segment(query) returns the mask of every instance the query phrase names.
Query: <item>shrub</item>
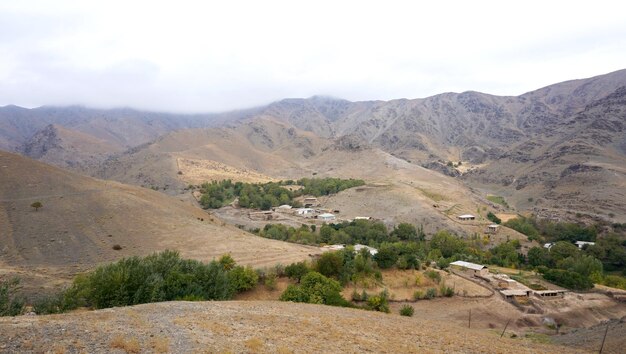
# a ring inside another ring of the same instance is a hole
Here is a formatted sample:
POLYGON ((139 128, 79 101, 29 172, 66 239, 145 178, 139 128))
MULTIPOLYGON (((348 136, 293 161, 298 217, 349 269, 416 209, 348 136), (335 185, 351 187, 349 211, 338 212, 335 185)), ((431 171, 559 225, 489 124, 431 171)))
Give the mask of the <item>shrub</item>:
MULTIPOLYGON (((142 258, 136 257, 122 259, 117 262, 99 267, 95 270, 85 275, 76 277, 70 288, 63 293, 63 299, 59 306, 63 311, 80 306, 92 306, 96 308, 104 308, 116 306, 122 306, 161 301, 168 301, 193 296, 206 300, 225 300, 231 298, 235 288, 241 288, 241 283, 236 287, 230 284, 230 277, 220 264, 214 261, 207 264, 198 261, 181 259, 178 252, 168 250, 142 258)), ((243 274, 249 274, 245 268, 243 274)), ((252 270, 252 273, 256 279, 256 273, 252 270)))
POLYGON ((336 280, 330 279, 317 272, 308 272, 301 280, 301 285, 289 285, 285 292, 281 295, 280 300, 285 301, 303 302, 310 303, 323 304, 335 306, 348 306, 349 304, 341 295, 341 285, 336 280))
POLYGON ((437 290, 434 288, 428 288, 425 297, 425 299, 433 299, 437 294, 437 290))
POLYGON ((290 278, 295 280, 299 283, 302 277, 311 271, 305 262, 300 262, 296 263, 293 263, 285 267, 285 274, 290 278))
POLYGON ((441 280, 441 276, 440 273, 434 270, 429 270, 425 272, 425 274, 428 278, 432 280, 436 283, 438 284, 441 280))
POLYGON ((501 219, 496 216, 496 215, 491 212, 490 211, 487 215, 487 218, 491 221, 497 224, 501 224, 501 219))
POLYGON ((122 246, 118 244, 116 244, 112 246, 112 249, 115 250, 121 250, 122 248, 122 246))
POLYGON ((367 300, 366 308, 370 310, 388 313, 390 312, 389 308, 388 299, 388 294, 386 290, 383 290, 380 294, 373 296, 369 297, 367 300))
POLYGON ((412 317, 414 313, 414 308, 410 305, 406 304, 402 306, 399 312, 402 316, 412 317))
POLYGON ((450 297, 452 297, 454 294, 454 289, 445 285, 446 284, 442 284, 440 287, 439 292, 441 296, 450 297))
POLYGON ((338 278, 343 270, 343 258, 341 252, 324 252, 320 257, 317 262, 316 266, 316 270, 323 275, 327 277, 333 277, 338 278))
POLYGON ((19 315, 22 311, 24 303, 22 299, 17 297, 16 292, 19 288, 19 278, 15 278, 4 281, 0 280, 0 316, 14 316, 19 315))
POLYGON ((413 295, 413 299, 417 301, 418 300, 424 299, 425 295, 423 291, 419 290, 416 290, 413 295))
POLYGON ((276 289, 277 280, 277 276, 276 273, 272 272, 270 272, 265 276, 264 283, 265 287, 269 290, 272 291, 276 289))
POLYGON ((569 289, 576 290, 587 290, 593 288, 593 282, 589 278, 582 275, 578 273, 566 270, 558 269, 550 269, 542 276, 547 280, 557 285, 559 285, 569 289))
POLYGON ((228 273, 228 278, 231 286, 234 292, 240 292, 244 291, 249 290, 255 287, 258 282, 259 277, 254 269, 250 267, 237 266, 228 273))
POLYGON ((41 202, 37 201, 35 202, 33 202, 30 206, 36 210, 34 211, 38 211, 39 208, 43 207, 43 204, 41 202))

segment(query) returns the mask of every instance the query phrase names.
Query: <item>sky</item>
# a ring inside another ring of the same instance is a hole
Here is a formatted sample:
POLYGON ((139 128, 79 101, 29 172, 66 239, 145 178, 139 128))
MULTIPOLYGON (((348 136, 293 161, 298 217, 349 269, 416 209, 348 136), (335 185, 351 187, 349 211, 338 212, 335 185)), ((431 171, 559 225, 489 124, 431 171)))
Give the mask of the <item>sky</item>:
POLYGON ((98 108, 129 107, 148 110, 188 113, 221 111, 251 107, 286 98, 326 95, 355 101, 426 97, 445 92, 477 91, 499 95, 517 95, 558 82, 598 75, 626 68, 626 2, 621 1, 393 1, 318 0, 314 1, 183 1, 21 1, 0 2, 0 105, 13 104, 26 107, 78 104, 98 108))

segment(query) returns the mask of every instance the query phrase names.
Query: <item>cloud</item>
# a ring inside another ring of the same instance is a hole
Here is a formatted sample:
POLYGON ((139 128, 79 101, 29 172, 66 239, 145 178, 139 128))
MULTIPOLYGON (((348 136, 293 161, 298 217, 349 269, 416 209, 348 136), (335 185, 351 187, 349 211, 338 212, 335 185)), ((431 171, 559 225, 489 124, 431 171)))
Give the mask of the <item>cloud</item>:
POLYGON ((329 1, 301 2, 268 0, 215 2, 94 1, 10 2, 0 5, 0 50, 3 54, 0 58, 0 103, 33 106, 48 104, 82 104, 99 107, 130 106, 143 109, 189 112, 212 111, 248 107, 287 97, 302 97, 324 94, 355 100, 407 98, 423 97, 447 91, 474 90, 503 95, 519 94, 555 82, 601 74, 623 68, 626 58, 626 25, 621 17, 624 7, 620 2, 607 1, 595 7, 581 1, 526 2, 521 3, 449 1, 424 4, 408 1, 329 1))

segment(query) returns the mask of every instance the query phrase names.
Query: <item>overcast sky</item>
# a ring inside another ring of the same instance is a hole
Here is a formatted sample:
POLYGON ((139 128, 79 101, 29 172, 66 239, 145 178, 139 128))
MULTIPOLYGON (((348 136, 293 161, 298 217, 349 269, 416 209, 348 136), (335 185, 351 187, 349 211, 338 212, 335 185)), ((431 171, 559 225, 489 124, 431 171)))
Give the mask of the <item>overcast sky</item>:
POLYGON ((207 112, 250 107, 289 97, 328 95, 353 100, 420 98, 444 92, 473 90, 500 95, 516 95, 561 81, 598 75, 626 68, 626 6, 624 1, 429 1, 310 1, 110 1, 21 1, 3 1, 0 5, 0 105, 12 104, 27 106, 80 104, 95 107, 129 107, 177 112, 207 112))

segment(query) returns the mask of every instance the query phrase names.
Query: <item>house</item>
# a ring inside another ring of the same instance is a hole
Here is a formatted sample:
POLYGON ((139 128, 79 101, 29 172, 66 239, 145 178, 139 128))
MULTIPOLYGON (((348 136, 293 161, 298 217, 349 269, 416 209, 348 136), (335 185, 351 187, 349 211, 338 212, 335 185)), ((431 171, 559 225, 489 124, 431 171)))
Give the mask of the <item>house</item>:
POLYGON ((334 214, 328 213, 324 213, 317 216, 317 219, 325 222, 332 221, 334 221, 336 218, 334 214))
POLYGON ((481 265, 463 261, 456 261, 449 264, 455 268, 459 268, 466 273, 471 275, 484 277, 488 275, 488 267, 484 265, 481 265))
POLYGON ((488 225, 487 229, 487 233, 489 233, 496 234, 498 232, 500 225, 496 224, 490 224, 492 225, 488 225))
POLYGON ((307 208, 313 207, 315 206, 319 206, 320 204, 317 198, 313 197, 306 197, 308 198, 304 198, 303 203, 304 207, 307 208))
POLYGON ((371 255, 373 256, 377 254, 378 252, 378 250, 372 247, 366 246, 367 245, 356 244, 354 247, 354 248, 356 252, 360 252, 363 248, 364 249, 368 250, 371 255))
POLYGON ((355 220, 369 220, 373 219, 370 217, 358 216, 353 219, 355 220))
POLYGON ((468 214, 463 214, 465 215, 461 215, 457 216, 458 219, 463 221, 474 220, 475 220, 476 217, 474 215, 468 214))
POLYGON ((501 290, 500 292, 504 297, 508 299, 512 299, 514 297, 529 297, 532 291, 533 290, 527 289, 512 289, 510 290, 501 290))
POLYGON ((305 216, 309 216, 316 212, 314 211, 316 210, 309 208, 298 208, 300 209, 296 209, 296 215, 305 216))
POLYGON ((586 246, 590 246, 595 245, 595 242, 580 241, 576 241, 575 244, 579 247, 577 248, 582 249, 586 246))

